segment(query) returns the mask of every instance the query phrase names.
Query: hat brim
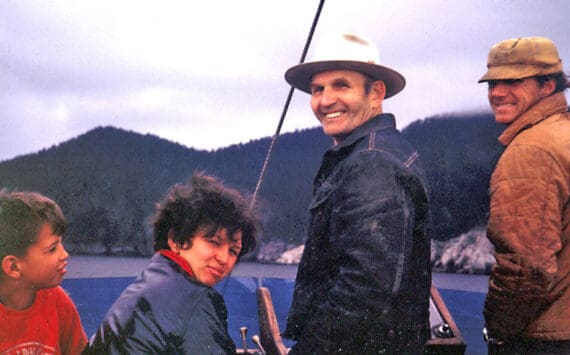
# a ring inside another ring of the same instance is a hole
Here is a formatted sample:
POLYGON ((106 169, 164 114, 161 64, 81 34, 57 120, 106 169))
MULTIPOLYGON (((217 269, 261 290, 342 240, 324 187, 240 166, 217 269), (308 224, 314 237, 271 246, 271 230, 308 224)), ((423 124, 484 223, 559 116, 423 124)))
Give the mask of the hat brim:
POLYGON ((534 65, 512 64, 507 65, 503 65, 491 66, 482 78, 478 82, 480 83, 492 80, 501 80, 522 79, 530 77, 552 74, 562 72, 562 68, 561 64, 554 65, 546 68, 534 65))
POLYGON ((312 78, 316 73, 332 70, 349 70, 362 73, 376 80, 384 81, 386 88, 386 92, 385 99, 395 95, 401 91, 405 86, 406 82, 404 78, 401 74, 390 68, 375 64, 355 61, 318 61, 299 64, 288 69, 285 74, 285 78, 288 83, 299 90, 310 93, 310 87, 312 78))

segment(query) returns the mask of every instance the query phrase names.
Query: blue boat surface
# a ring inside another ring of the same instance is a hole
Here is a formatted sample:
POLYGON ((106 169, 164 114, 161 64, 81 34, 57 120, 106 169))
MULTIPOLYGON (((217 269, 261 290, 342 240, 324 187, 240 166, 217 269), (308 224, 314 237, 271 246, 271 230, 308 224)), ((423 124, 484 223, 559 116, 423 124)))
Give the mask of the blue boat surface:
MULTIPOLYGON (((237 265, 231 277, 219 283, 215 288, 224 296, 228 309, 228 324, 230 335, 237 346, 243 348, 240 329, 246 327, 249 335, 261 335, 258 298, 257 294, 259 287, 267 289, 271 296, 271 301, 278 329, 283 329, 292 298, 296 265, 279 265, 242 262, 237 265)), ((86 332, 90 336, 94 334, 102 318, 118 296, 134 279, 148 262, 149 258, 89 257, 75 256, 70 258, 69 273, 62 285, 70 294, 77 306, 86 332)), ((453 337, 439 339, 446 353, 462 353, 462 343, 465 354, 486 354, 487 350, 481 334, 484 322, 481 312, 488 284, 488 277, 483 275, 466 275, 433 273, 434 288, 448 312, 443 318, 453 323, 453 337)), ((246 341, 247 349, 258 349, 250 336, 246 341)), ((431 321, 433 326, 442 326, 441 320, 436 317, 431 321)), ((286 339, 282 339, 285 348, 294 344, 286 339)))

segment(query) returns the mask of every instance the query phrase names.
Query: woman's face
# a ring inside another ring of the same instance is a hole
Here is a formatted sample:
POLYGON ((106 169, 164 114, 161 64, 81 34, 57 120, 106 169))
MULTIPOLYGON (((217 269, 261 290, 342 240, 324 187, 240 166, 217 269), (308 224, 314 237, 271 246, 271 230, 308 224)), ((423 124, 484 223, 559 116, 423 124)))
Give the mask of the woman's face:
POLYGON ((202 283, 212 287, 229 274, 235 265, 242 248, 242 233, 238 232, 230 239, 226 228, 219 229, 212 237, 206 237, 206 230, 202 228, 197 231, 192 241, 192 245, 190 248, 180 247, 171 244, 171 249, 176 252, 189 263, 196 279, 202 283))

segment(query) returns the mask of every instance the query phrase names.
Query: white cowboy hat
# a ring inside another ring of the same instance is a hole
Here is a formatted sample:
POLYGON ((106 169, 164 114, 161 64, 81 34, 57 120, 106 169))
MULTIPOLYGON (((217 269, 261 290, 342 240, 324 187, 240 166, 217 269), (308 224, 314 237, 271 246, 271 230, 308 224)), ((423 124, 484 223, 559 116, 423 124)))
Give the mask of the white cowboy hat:
POLYGON ((352 34, 343 34, 340 39, 336 37, 324 42, 318 47, 315 50, 312 61, 296 65, 288 69, 285 74, 285 78, 288 83, 294 87, 307 93, 310 93, 310 85, 313 75, 320 72, 332 70, 350 70, 359 72, 377 80, 383 81, 386 86, 386 99, 400 92, 405 87, 405 78, 399 73, 394 70, 384 66, 379 65, 379 53, 377 47, 369 41, 359 36, 352 34))

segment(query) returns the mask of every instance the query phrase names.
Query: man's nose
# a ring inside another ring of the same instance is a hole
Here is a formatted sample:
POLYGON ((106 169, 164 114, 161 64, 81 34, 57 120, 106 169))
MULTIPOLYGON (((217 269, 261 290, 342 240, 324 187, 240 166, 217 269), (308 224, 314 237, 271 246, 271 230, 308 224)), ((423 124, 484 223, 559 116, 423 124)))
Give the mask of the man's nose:
POLYGON ((494 96, 505 96, 507 93, 509 88, 507 84, 501 81, 499 81, 489 88, 489 95, 494 96))
POLYGON ((320 102, 322 106, 329 106, 335 103, 337 99, 337 97, 333 90, 328 89, 324 89, 321 98, 320 102))

